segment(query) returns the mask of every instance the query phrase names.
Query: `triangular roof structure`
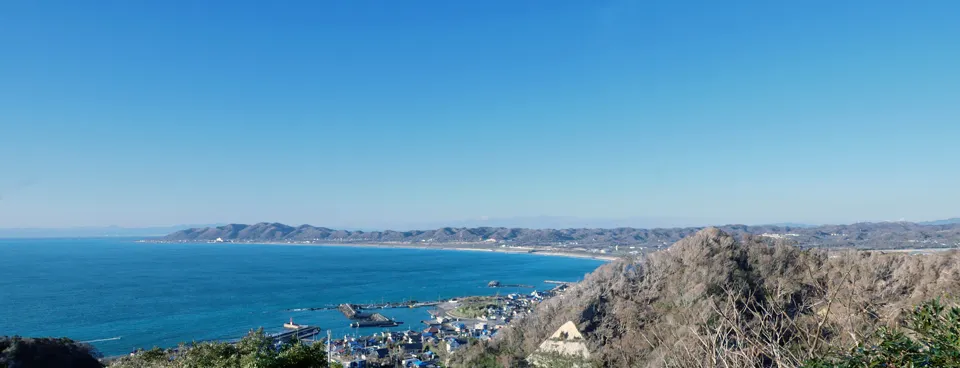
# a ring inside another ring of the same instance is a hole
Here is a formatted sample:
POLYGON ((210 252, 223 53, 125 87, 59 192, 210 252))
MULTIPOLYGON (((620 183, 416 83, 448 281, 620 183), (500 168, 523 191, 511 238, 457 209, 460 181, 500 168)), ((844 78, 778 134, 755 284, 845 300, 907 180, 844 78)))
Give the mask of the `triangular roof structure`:
POLYGON ((557 358, 564 359, 569 359, 573 362, 578 361, 583 362, 590 359, 591 355, 582 334, 577 327, 572 321, 567 321, 547 339, 538 348, 527 360, 535 366, 550 366, 550 361, 557 358))
POLYGON ((583 336, 576 326, 572 321, 567 321, 552 335, 551 335, 550 339, 573 340, 582 340, 583 336))

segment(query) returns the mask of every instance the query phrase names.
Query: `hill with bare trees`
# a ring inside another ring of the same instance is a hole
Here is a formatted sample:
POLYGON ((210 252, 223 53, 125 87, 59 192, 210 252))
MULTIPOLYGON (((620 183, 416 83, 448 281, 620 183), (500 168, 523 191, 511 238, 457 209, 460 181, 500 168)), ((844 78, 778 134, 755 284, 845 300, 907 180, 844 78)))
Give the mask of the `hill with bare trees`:
POLYGON ((664 250, 633 260, 610 263, 596 270, 562 297, 551 299, 538 306, 534 313, 502 331, 497 338, 488 343, 478 343, 454 357, 453 367, 495 366, 520 367, 528 365, 526 358, 558 328, 571 320, 582 333, 594 366, 613 367, 795 367, 813 359, 869 344, 885 326, 898 326, 913 307, 936 297, 951 303, 960 290, 960 253, 953 251, 927 255, 888 254, 858 251, 832 252, 794 247, 783 240, 748 236, 740 240, 717 228, 706 228, 664 250))

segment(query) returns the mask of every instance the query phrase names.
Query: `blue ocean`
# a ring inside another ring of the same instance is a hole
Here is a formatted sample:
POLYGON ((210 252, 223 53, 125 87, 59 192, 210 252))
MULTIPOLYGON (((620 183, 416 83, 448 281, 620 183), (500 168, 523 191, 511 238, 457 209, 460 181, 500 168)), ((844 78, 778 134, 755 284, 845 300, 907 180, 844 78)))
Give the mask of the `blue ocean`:
MULTIPOLYGON (((239 338, 252 328, 262 327, 269 332, 282 331, 282 324, 292 318, 297 322, 332 330, 335 336, 376 333, 384 328, 351 329, 342 314, 335 310, 313 311, 300 309, 343 303, 368 303, 384 301, 431 300, 460 296, 532 291, 532 289, 488 289, 488 281, 533 285, 543 290, 551 287, 544 280, 577 281, 603 263, 598 260, 505 253, 416 249, 236 244, 173 244, 139 243, 132 239, 0 239, 0 335, 61 336, 91 343, 106 356, 126 354, 136 348, 171 347, 185 341, 239 338)), ((430 318, 426 309, 384 309, 382 313, 405 323, 392 329, 422 328, 420 321, 430 318)))

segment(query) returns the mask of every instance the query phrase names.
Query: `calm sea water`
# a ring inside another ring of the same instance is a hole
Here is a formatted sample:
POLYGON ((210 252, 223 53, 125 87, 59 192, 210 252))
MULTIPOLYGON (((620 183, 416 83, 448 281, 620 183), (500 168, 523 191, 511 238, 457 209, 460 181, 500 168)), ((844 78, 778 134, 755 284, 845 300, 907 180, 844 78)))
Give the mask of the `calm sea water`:
MULTIPOLYGON (((63 336, 90 342, 106 355, 124 354, 138 347, 173 346, 182 341, 238 338, 251 328, 261 327, 273 332, 282 330, 282 324, 292 317, 296 322, 331 329, 336 336, 358 332, 365 335, 382 329, 348 329, 348 322, 338 311, 295 311, 291 310, 345 302, 360 303, 414 299, 418 300, 514 292, 518 289, 490 289, 485 286, 490 280, 548 288, 544 280, 577 281, 602 263, 596 260, 516 254, 436 250, 234 244, 161 244, 137 243, 129 239, 0 239, 0 335, 63 336)), ((430 318, 424 309, 387 309, 382 313, 406 323, 394 329, 421 328, 420 320, 430 318)))

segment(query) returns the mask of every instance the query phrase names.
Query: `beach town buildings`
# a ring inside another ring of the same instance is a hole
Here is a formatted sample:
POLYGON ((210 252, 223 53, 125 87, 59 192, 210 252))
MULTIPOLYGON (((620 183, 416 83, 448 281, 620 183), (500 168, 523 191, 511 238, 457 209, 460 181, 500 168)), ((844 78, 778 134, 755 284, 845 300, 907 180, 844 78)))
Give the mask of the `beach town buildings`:
MULTIPOLYGON (((441 313, 431 319, 422 321, 426 326, 419 330, 409 329, 405 331, 382 331, 366 337, 347 337, 331 342, 331 357, 347 367, 365 368, 402 366, 407 367, 442 367, 446 358, 458 353, 473 341, 484 341, 494 338, 502 328, 515 319, 522 318, 532 311, 535 305, 546 299, 559 295, 569 287, 563 283, 550 290, 525 293, 512 293, 502 297, 496 297, 497 301, 483 311, 483 315, 476 318, 458 318, 446 313, 441 313)), ((564 325, 567 336, 580 336, 578 332, 574 333, 569 326, 564 325)), ((455 306, 462 303, 450 303, 455 306)), ((571 344, 576 345, 574 340, 571 344)))

